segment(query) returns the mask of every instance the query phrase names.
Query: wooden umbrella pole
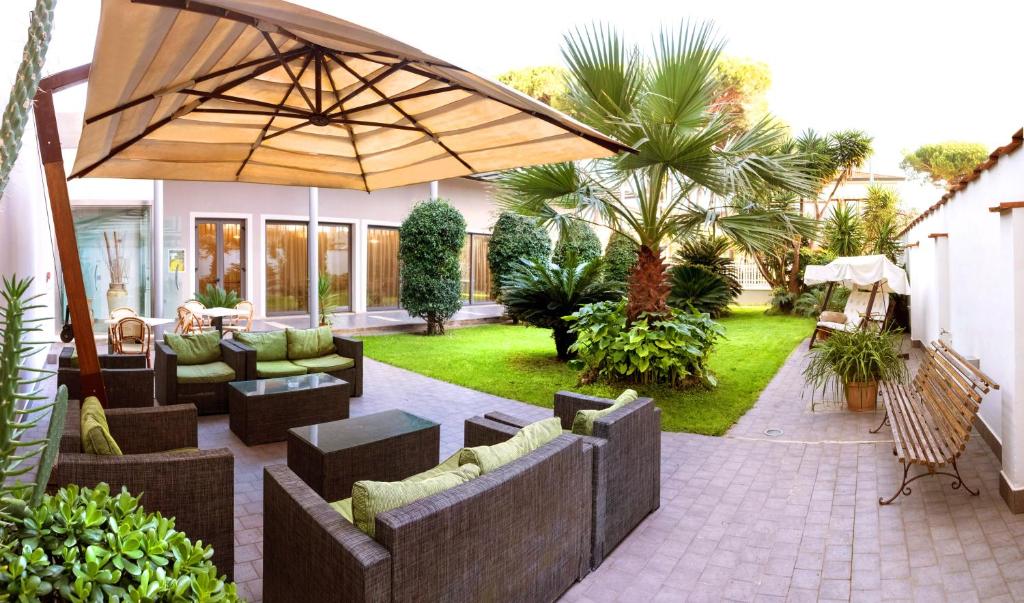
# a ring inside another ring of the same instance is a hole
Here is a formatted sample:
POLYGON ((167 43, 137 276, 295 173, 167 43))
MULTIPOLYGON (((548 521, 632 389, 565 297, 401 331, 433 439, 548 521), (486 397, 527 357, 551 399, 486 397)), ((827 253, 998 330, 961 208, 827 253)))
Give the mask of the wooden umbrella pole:
POLYGON ((105 405, 106 399, 86 296, 69 196, 52 95, 59 90, 87 80, 91 65, 87 64, 43 78, 34 98, 34 113, 37 136, 51 211, 62 276, 77 350, 82 397, 95 396, 105 405))

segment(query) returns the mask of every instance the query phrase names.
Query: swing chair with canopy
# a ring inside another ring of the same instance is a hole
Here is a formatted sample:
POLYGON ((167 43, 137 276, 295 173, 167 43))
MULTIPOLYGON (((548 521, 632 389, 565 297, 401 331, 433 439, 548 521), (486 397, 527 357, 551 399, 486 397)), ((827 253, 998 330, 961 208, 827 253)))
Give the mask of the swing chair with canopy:
POLYGON ((826 337, 834 331, 865 329, 873 322, 882 330, 891 319, 892 307, 889 302, 889 293, 909 294, 909 285, 906 272, 883 255, 839 257, 826 265, 811 265, 806 268, 804 282, 808 285, 828 284, 819 312, 819 316, 808 348, 812 347, 819 336, 826 337), (849 288, 851 292, 842 313, 826 311, 836 284, 849 288))

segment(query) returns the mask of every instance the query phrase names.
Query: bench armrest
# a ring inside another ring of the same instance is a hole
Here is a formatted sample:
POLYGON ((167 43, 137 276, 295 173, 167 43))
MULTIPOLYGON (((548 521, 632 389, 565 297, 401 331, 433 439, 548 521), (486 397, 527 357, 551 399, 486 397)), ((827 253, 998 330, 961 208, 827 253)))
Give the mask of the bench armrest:
POLYGON ((576 413, 580 410, 602 410, 612 405, 614 401, 603 398, 565 391, 560 391, 555 394, 554 403, 554 413, 561 421, 563 429, 571 429, 576 413))
POLYGON ((235 381, 247 380, 248 365, 251 363, 255 371, 255 351, 250 347, 233 340, 222 340, 220 344, 222 360, 232 368, 235 373, 235 381))
POLYGON ((464 443, 465 447, 488 446, 506 441, 518 432, 519 428, 495 421, 485 417, 472 417, 464 422, 464 443))
POLYGON ((154 361, 155 391, 158 403, 162 405, 172 405, 177 403, 177 355, 169 346, 162 342, 154 342, 154 349, 155 354, 154 361))
POLYGON ((181 448, 198 447, 198 427, 197 410, 194 404, 180 404, 164 407, 107 409, 106 414, 112 437, 126 455, 162 452, 181 448))

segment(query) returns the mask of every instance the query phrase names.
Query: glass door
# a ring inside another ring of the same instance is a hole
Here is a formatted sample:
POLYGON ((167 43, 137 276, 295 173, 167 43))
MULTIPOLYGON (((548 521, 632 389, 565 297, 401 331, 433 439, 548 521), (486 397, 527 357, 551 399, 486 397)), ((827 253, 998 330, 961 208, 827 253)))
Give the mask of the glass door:
POLYGON ((245 299, 245 226, 243 220, 197 219, 196 224, 196 269, 196 292, 203 292, 209 284, 236 292, 241 298, 245 299))
POLYGON ((367 232, 367 309, 393 309, 398 307, 399 301, 399 264, 398 255, 399 233, 398 228, 378 227, 368 227, 367 232))
POLYGON ((488 303, 494 300, 496 291, 492 291, 492 279, 487 257, 489 248, 490 235, 468 233, 466 237, 460 256, 461 278, 461 298, 464 303, 472 304, 488 303))
POLYGON ((308 313, 308 294, 309 288, 307 224, 299 222, 266 222, 266 306, 268 315, 293 314, 308 313))

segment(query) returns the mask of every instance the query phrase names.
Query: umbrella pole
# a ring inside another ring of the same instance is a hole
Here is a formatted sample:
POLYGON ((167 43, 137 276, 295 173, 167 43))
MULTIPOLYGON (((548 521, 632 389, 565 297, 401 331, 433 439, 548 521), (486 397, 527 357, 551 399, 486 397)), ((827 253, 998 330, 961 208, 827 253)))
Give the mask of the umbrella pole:
POLYGON ((34 113, 37 136, 44 172, 61 269, 78 357, 82 397, 95 396, 105 405, 106 399, 85 291, 59 136, 52 97, 55 92, 88 79, 90 65, 86 64, 42 79, 34 99, 34 113))
POLYGON ((876 281, 873 286, 868 301, 866 314, 860 325, 862 330, 867 330, 867 323, 869 322, 872 315, 873 305, 875 298, 879 288, 879 282, 876 281))

